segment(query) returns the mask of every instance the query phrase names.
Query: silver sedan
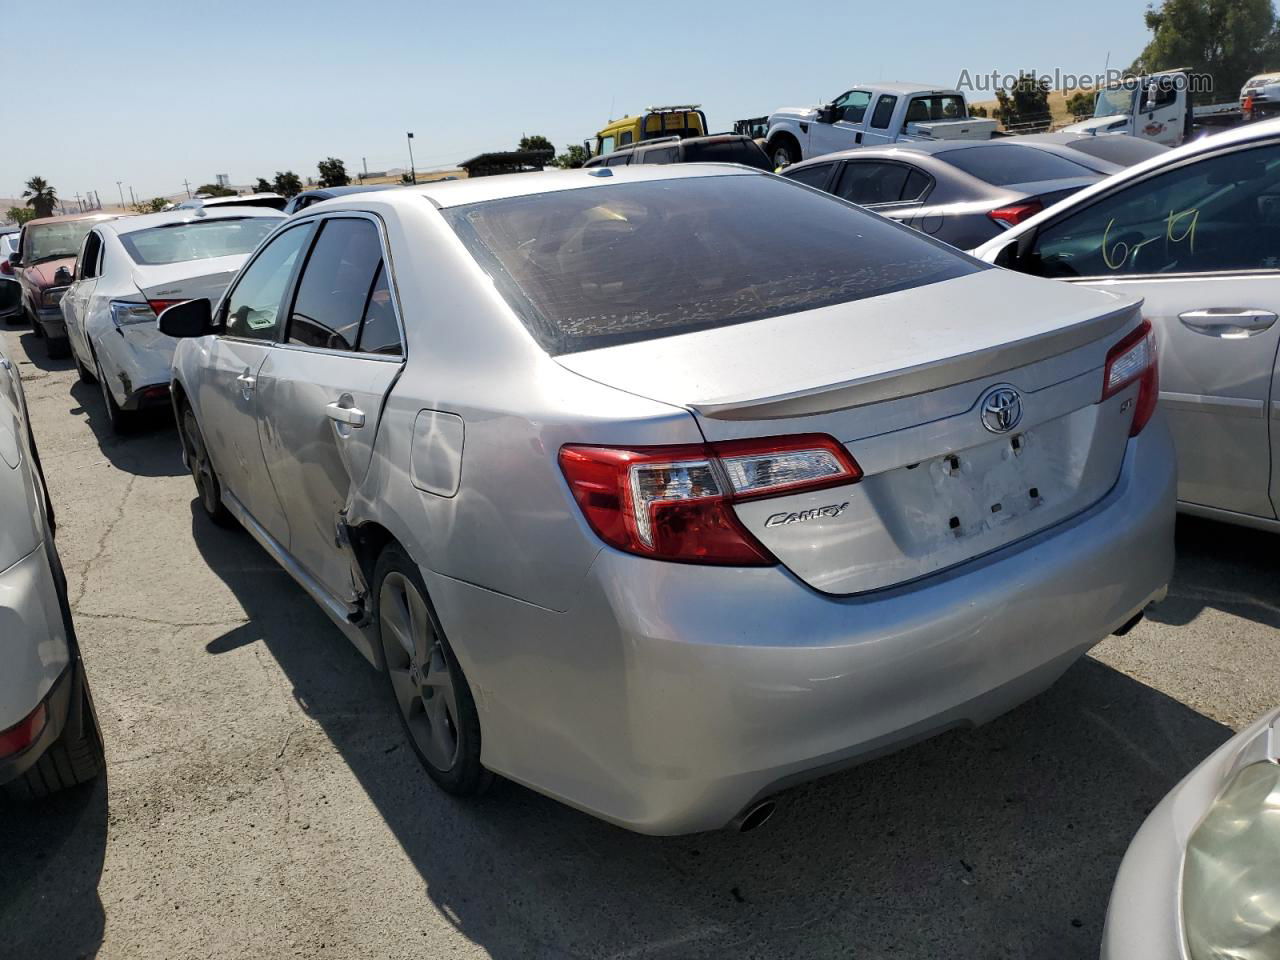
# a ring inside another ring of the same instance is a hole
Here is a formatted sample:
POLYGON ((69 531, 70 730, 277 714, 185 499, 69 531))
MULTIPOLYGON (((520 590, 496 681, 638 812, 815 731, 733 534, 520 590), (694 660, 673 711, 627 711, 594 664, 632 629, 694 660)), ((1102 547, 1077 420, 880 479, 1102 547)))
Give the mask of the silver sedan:
POLYGON ((950 728, 986 721, 1044 689, 1100 638, 1129 626, 1163 593, 1171 571, 1174 485, 1171 442, 1155 403, 1154 349, 1136 301, 995 270, 923 235, 781 178, 732 166, 648 166, 477 179, 328 200, 283 223, 256 252, 216 306, 199 299, 162 313, 160 329, 178 338, 171 391, 201 505, 215 522, 239 521, 317 601, 387 680, 418 758, 444 790, 471 795, 495 772, 625 827, 654 834, 690 832, 766 820, 777 790, 950 728))

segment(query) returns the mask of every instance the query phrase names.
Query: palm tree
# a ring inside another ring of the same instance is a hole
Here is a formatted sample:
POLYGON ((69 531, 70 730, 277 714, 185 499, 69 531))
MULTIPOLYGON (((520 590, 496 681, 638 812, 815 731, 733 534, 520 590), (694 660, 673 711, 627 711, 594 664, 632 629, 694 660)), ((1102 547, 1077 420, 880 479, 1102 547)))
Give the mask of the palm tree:
POLYGON ((34 209, 37 218, 52 216, 54 208, 58 201, 55 188, 51 187, 44 178, 36 176, 28 180, 22 196, 26 199, 26 204, 34 209))

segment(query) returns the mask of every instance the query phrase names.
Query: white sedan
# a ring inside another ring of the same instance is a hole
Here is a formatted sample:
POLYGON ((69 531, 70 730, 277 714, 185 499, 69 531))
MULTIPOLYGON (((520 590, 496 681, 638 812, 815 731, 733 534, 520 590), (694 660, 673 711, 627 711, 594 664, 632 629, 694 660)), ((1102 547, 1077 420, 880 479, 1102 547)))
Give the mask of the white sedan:
POLYGON ((0 795, 27 800, 94 779, 103 768, 103 742, 79 652, 66 595, 66 583, 53 541, 53 517, 28 422, 22 387, 15 364, 0 349, 0 795))
POLYGON ((124 431, 138 409, 168 404, 169 371, 175 341, 156 330, 156 314, 175 303, 194 298, 217 299, 247 257, 284 217, 277 210, 237 207, 224 210, 185 209, 102 222, 85 237, 76 262, 74 281, 61 301, 72 352, 83 382, 98 381, 113 431, 124 431))

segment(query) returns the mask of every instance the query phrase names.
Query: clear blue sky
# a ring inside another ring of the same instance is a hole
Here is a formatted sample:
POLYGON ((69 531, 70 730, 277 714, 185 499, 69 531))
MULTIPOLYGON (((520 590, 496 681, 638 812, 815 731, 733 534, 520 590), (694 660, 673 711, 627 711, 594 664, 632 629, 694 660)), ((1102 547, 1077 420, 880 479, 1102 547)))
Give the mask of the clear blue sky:
POLYGON ((17 194, 28 176, 43 175, 68 199, 91 188, 115 199, 117 179, 143 197, 171 193, 227 173, 236 184, 286 169, 314 177, 316 160, 334 154, 355 171, 366 156, 370 171, 407 165, 404 131, 413 129, 415 161, 422 168, 451 165, 482 151, 513 148, 522 133, 543 133, 559 148, 590 136, 610 115, 621 116, 652 103, 701 102, 714 130, 776 107, 827 100, 857 82, 898 79, 952 85, 963 71, 1065 70, 1090 73, 1130 63, 1145 43, 1144 0, 1077 0, 1067 5, 939 0, 854 4, 744 0, 549 2, 350 2, 271 0, 189 3, 182 0, 64 0, 47 8, 29 0, 0 0, 6 36, 6 134, 0 141, 0 197, 17 194), (34 35, 47 52, 32 53, 34 35))

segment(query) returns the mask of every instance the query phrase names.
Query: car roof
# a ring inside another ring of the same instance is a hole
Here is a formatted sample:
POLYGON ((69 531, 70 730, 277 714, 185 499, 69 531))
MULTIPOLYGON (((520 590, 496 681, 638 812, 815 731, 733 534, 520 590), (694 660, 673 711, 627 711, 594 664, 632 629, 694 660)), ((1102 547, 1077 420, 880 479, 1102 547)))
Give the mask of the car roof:
POLYGON ((120 219, 104 227, 107 231, 121 235, 155 227, 178 223, 197 223, 223 219, 233 220, 251 218, 259 218, 280 220, 285 218, 283 213, 274 209, 265 207, 252 207, 244 205, 238 207, 212 208, 199 212, 190 208, 179 208, 169 211, 134 216, 120 219))
POLYGON ((939 88, 928 84, 896 81, 891 82, 878 82, 854 84, 848 89, 853 90, 872 90, 903 95, 910 94, 924 95, 933 94, 956 94, 960 92, 953 88, 939 88))
POLYGON ((400 184, 373 184, 371 185, 354 185, 314 188, 303 191, 296 195, 294 199, 298 196, 319 196, 330 198, 356 193, 377 191, 398 188, 400 184))
POLYGON ((818 156, 790 166, 788 171, 824 162, 858 158, 899 156, 906 154, 936 156, 957 150, 988 146, 1010 147, 1019 145, 1029 148, 1035 148, 1033 143, 1019 143, 1023 137, 1003 137, 985 140, 954 140, 908 141, 880 146, 857 147, 818 156))
POLYGON ((108 214, 95 211, 91 213, 81 213, 34 219, 30 220, 25 226, 32 226, 55 223, 95 219, 102 220, 109 220, 128 215, 108 214))
MULTIPOLYGON (((608 186, 613 183, 721 176, 764 176, 769 174, 734 164, 657 164, 521 173, 443 181, 382 192, 377 197, 378 203, 407 208, 417 205, 423 197, 440 209, 487 201, 574 189, 608 186)), ((321 213, 333 208, 329 203, 309 207, 294 216, 307 216, 313 211, 321 213)), ((343 198, 338 203, 351 202, 343 198)))

